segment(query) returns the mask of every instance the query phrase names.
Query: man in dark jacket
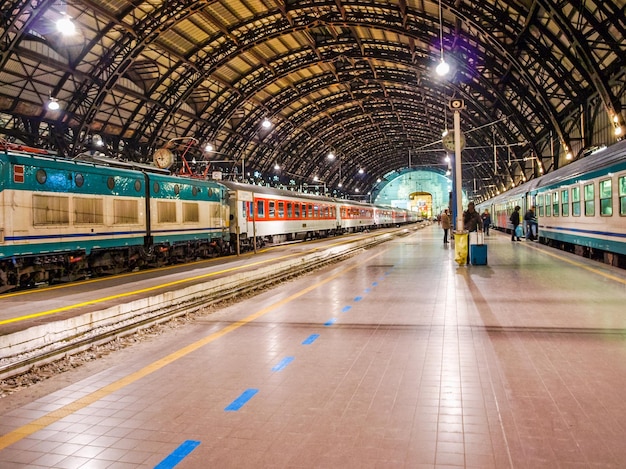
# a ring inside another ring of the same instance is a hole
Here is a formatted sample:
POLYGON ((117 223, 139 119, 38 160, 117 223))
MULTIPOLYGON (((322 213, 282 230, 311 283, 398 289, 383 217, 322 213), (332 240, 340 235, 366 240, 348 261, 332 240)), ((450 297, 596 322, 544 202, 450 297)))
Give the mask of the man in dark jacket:
POLYGON ((519 206, 515 206, 514 210, 510 217, 510 220, 513 226, 512 233, 511 241, 521 241, 520 237, 516 235, 516 229, 517 227, 520 223, 520 213, 521 207, 519 206))
POLYGON ((463 221, 464 229, 470 232, 477 231, 481 224, 481 219, 479 213, 475 210, 475 206, 473 202, 469 202, 467 210, 463 214, 463 221))
POLYGON ((534 241, 536 239, 537 229, 536 230, 537 224, 537 220, 535 214, 535 207, 533 206, 525 213, 524 219, 526 226, 526 239, 530 241, 534 241))

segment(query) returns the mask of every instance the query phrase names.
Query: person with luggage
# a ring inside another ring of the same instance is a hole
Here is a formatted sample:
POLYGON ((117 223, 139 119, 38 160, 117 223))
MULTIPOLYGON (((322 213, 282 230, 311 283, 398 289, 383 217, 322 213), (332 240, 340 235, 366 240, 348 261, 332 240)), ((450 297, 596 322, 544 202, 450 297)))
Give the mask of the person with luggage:
POLYGON ((479 230, 482 226, 481 219, 479 213, 475 210, 475 206, 474 202, 469 202, 467 210, 463 214, 463 221, 464 229, 470 232, 474 232, 479 230))
POLYGON ((482 221, 483 231, 486 236, 489 236, 489 231, 491 223, 491 217, 489 212, 486 208, 481 216, 482 221))
POLYGON ((535 207, 531 206, 529 210, 525 213, 524 219, 526 227, 526 239, 530 241, 535 241, 537 237, 537 220, 535 214, 535 207))
POLYGON ((521 207, 519 206, 515 206, 514 210, 510 217, 510 222, 512 223, 513 227, 512 232, 511 241, 521 241, 519 234, 517 232, 517 228, 520 224, 520 213, 521 207))
POLYGON ((440 219, 441 228, 442 228, 444 233, 443 237, 443 241, 444 245, 449 243, 448 236, 451 225, 448 209, 445 209, 443 213, 441 214, 440 219))

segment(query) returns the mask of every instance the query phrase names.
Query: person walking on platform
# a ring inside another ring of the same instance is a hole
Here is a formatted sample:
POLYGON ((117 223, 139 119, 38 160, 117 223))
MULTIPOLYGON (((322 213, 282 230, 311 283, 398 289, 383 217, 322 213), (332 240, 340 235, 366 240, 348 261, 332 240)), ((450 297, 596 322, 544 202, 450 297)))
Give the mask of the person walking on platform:
POLYGON ((444 245, 449 243, 448 237, 449 231, 451 227, 450 217, 448 211, 448 209, 445 209, 443 213, 441 214, 440 219, 440 223, 444 233, 443 237, 443 241, 444 245))
POLYGON ((488 235, 489 237, 489 232, 491 221, 491 217, 489 212, 486 208, 481 216, 483 229, 483 231, 487 237, 488 235))
POLYGON ((530 241, 534 241, 537 236, 537 220, 535 214, 535 207, 533 206, 525 213, 524 219, 526 226, 526 239, 530 241))
POLYGON ((515 206, 514 210, 510 217, 510 220, 513 226, 512 232, 511 241, 521 241, 521 240, 517 233, 517 228, 520 224, 520 213, 521 207, 519 206, 515 206))
POLYGON ((464 229, 470 232, 478 231, 480 226, 482 227, 481 219, 479 213, 475 209, 474 202, 469 202, 467 210, 463 214, 463 219, 464 229))

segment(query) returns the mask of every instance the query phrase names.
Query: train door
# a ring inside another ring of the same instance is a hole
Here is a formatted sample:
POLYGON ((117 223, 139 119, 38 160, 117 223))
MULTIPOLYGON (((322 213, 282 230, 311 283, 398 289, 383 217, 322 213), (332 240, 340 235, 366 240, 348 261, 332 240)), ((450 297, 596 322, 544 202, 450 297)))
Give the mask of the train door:
POLYGON ((231 234, 235 236, 237 253, 240 253, 241 242, 249 238, 254 237, 254 221, 252 213, 250 209, 253 199, 252 192, 237 190, 235 191, 229 191, 229 202, 231 223, 230 228, 231 234))

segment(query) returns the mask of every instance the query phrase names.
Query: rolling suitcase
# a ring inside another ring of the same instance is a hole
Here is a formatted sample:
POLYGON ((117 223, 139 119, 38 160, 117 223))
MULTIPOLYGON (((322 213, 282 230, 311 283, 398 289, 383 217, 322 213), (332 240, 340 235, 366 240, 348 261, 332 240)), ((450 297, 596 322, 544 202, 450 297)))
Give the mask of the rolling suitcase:
POLYGON ((477 240, 477 244, 470 244, 470 261, 472 265, 487 265, 487 246, 484 242, 484 234, 482 231, 478 231, 476 236, 477 240))

